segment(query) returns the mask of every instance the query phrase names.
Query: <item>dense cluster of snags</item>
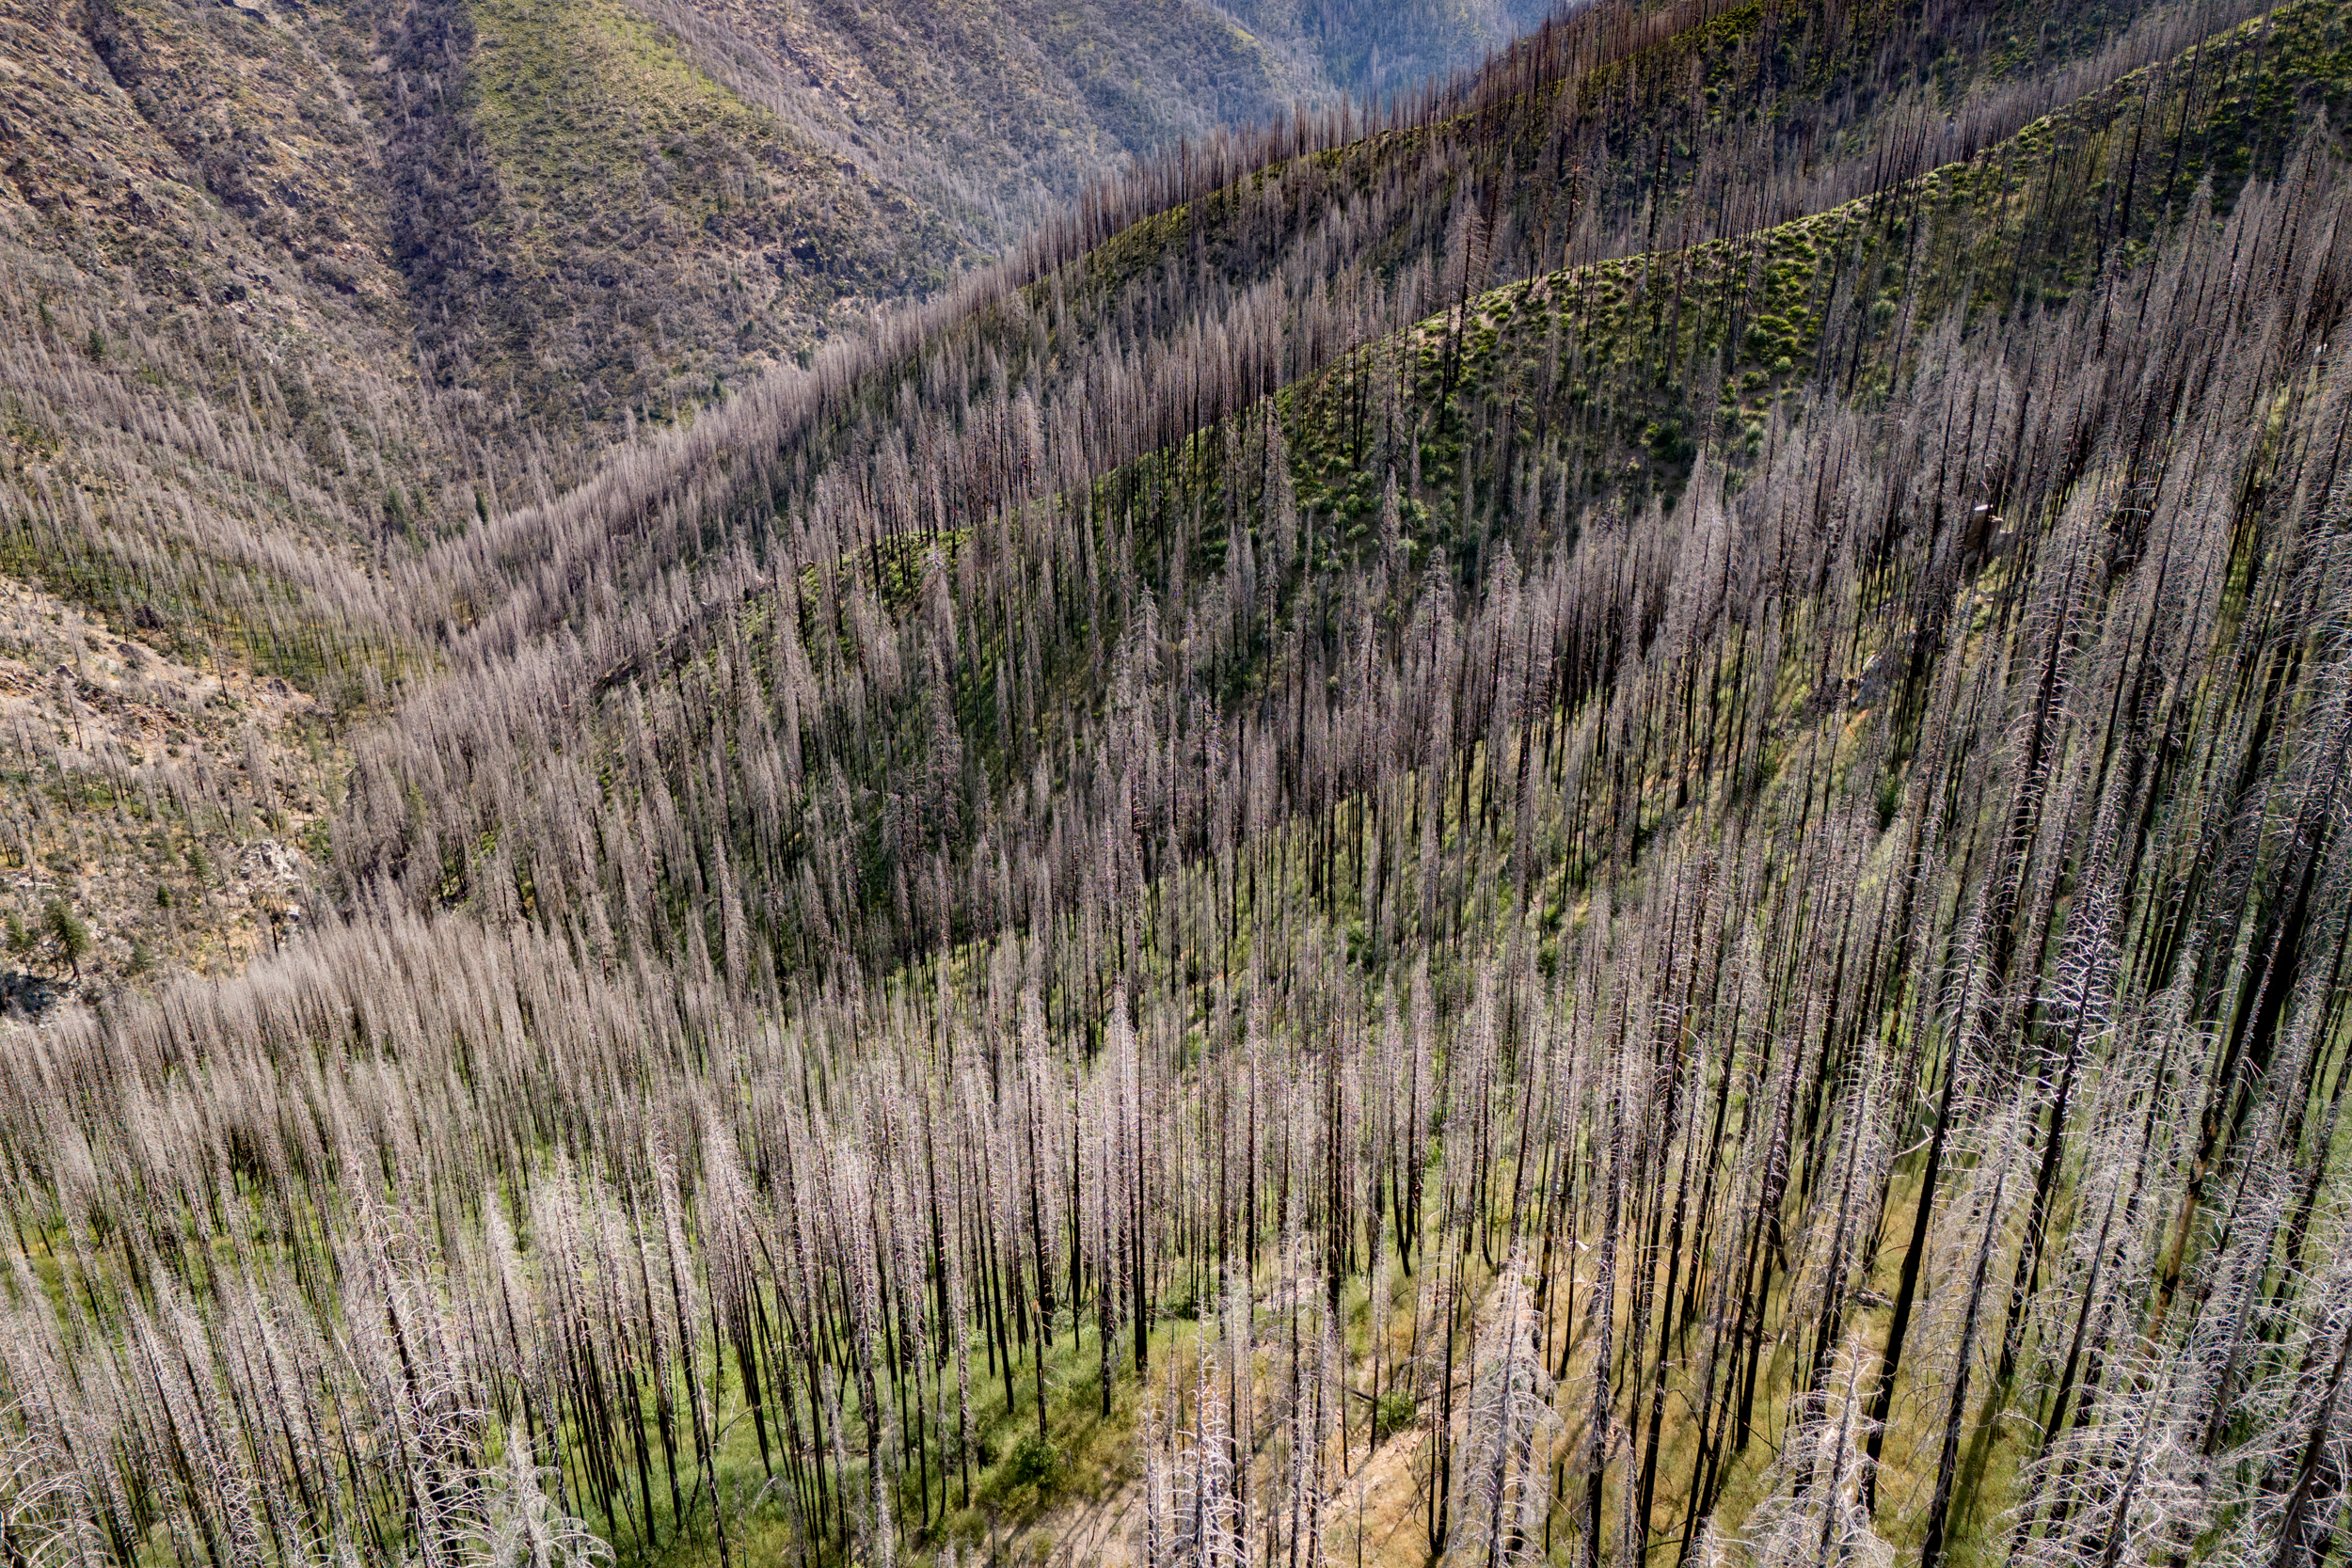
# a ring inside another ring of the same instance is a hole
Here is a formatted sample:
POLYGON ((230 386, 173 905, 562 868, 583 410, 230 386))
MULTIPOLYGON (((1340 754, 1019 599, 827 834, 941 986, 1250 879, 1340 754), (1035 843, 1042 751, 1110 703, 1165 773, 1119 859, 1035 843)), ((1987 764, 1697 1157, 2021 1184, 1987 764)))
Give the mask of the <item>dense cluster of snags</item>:
POLYGON ((2352 1247, 2334 1155, 2351 1060, 2352 362, 2331 349, 2352 294, 2352 202, 2335 147, 2256 123, 2234 177, 2200 126, 2339 11, 2311 4, 2139 77, 2064 134, 1930 187, 1924 120, 1867 121, 1832 88, 1911 57, 1846 15, 1597 10, 1381 128, 1299 125, 1100 198, 1004 274, 410 562, 403 603, 449 669, 369 737, 335 838, 345 909, 241 978, 50 1025, 0 1059, 0 1150, 15 1234, 0 1342, 0 1529, 28 1561, 550 1563, 668 1551, 812 1563, 944 1560, 1088 1488, 1122 1488, 1146 1562, 1928 1562, 2324 1561, 2352 1464, 2352 1247), (1661 245, 1659 206, 1722 169, 1664 146, 1752 66, 1850 165, 1757 145, 1762 184, 1719 213, 1766 214, 1789 167, 1878 170, 1806 279, 1809 365, 1774 382, 1754 439, 1726 439, 1766 266, 1697 268, 1716 232, 1695 216, 1599 329, 1593 266, 1661 245), (1698 439, 1680 460, 1645 428, 1668 380, 1698 439), (1491 284, 1573 266, 1502 323, 1491 284))

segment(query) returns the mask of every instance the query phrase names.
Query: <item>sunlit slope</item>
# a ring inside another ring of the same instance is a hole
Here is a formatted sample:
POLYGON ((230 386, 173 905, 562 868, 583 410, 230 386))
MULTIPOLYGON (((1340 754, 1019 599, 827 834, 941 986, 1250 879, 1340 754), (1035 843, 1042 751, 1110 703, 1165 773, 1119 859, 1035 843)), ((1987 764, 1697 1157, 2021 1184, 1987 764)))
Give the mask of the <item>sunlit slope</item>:
POLYGON ((339 917, 239 979, 71 1020, 0 1059, 0 1144, 19 1263, 0 1304, 0 1438, 40 1486, 9 1517, 27 1556, 459 1562, 525 1542, 549 1561, 1119 1562, 2266 1563, 2318 1568, 2348 1500, 2344 1334, 2352 1295, 2338 1113, 2352 1069, 2344 771, 2352 717, 2347 179, 2340 142, 2296 125, 2344 92, 2340 3, 2097 51, 2130 19, 2053 13, 2057 71, 1991 23, 1947 98, 1885 12, 1613 11, 1361 134, 1343 118, 1196 150, 1092 201, 1003 270, 704 410, 560 497, 433 543, 400 579, 446 671, 363 737, 331 836, 339 917), (1706 97, 1717 44, 1771 89, 1706 97))
MULTIPOLYGON (((897 928, 892 815, 907 810, 904 780, 925 775, 957 831, 922 841, 954 865, 1039 759, 1096 746, 1114 643, 1134 607, 1103 585, 1114 559, 1164 603, 1213 592, 1258 629, 1218 657, 1213 691, 1240 700, 1268 678, 1265 660, 1317 601, 1325 574, 1384 566, 1393 594, 1433 565, 1474 591, 1501 539, 1525 554, 1575 529, 1585 511, 1675 504, 1701 454, 1734 490, 1769 466, 1811 397, 1870 406, 1944 359, 1977 323, 2062 303, 2230 199, 2249 168, 2284 166, 2292 106, 2341 89, 2339 7, 2317 2, 2243 26, 2182 60, 2141 71, 1978 154, 1804 220, 1675 252, 1607 261, 1462 298, 1478 237, 1470 224, 1401 284, 1295 273, 1205 333, 1174 309, 1168 341, 1151 351, 1103 350, 1057 286, 982 303, 885 382, 971 375, 972 410, 916 410, 885 435, 882 400, 832 404, 801 448, 833 436, 887 443, 852 473, 811 483, 744 456, 744 467, 651 492, 666 531, 706 507, 748 521, 758 551, 655 607, 643 630, 591 625, 589 647, 483 671, 501 705, 479 711, 465 681, 416 708, 414 726, 373 765, 483 780, 483 790, 438 788, 422 821, 387 773, 371 778, 338 832, 361 881, 396 869, 416 892, 465 899, 478 861, 509 867, 478 885, 502 906, 518 885, 541 919, 555 887, 621 902, 612 865, 557 822, 710 787, 698 724, 654 726, 671 758, 621 802, 611 796, 625 715, 647 700, 759 730, 727 748, 730 797, 765 800, 755 841, 729 821, 735 879, 795 886, 801 854, 865 847, 842 864, 827 928, 897 928), (2271 105, 2239 126, 2270 151, 2240 156, 2233 140, 2182 132, 2184 108, 2201 94, 2271 105), (1258 516, 1275 462, 1291 522, 1258 516), (1263 404, 1283 365, 1330 364, 1263 404), (933 773, 946 718, 955 721, 953 779, 933 773), (475 740, 475 711, 507 713, 508 735, 475 740), (1394 332, 1381 319, 1443 302, 1448 310, 1394 332), (761 699, 716 703, 708 681, 761 699), (1004 353, 1000 371, 948 371, 1004 353), (838 765, 850 792, 817 786, 838 765), (920 473, 927 451, 956 465, 920 473)), ((1269 175, 1218 199, 1287 207, 1269 175)), ((764 922, 780 952, 803 939, 771 901, 764 922)), ((685 888, 704 888, 721 839, 698 847, 685 888)), ((718 426, 704 450, 724 454, 733 434, 718 426)), ((1977 552, 1989 530, 1955 523, 1977 552)))
MULTIPOLYGON (((2340 1332, 2344 1244, 2328 1199, 2344 1013, 2325 986, 2343 925, 2328 817, 2343 711, 2332 610, 2346 591, 2326 538, 2345 388, 2313 363, 2347 250, 2297 216, 2336 208, 2324 166, 2164 244, 2145 293, 2157 332, 2102 340, 2095 299, 1959 340, 1901 406, 1860 419, 1816 402, 1735 497, 1692 480, 1674 513, 1582 513, 1572 539, 1496 538, 1470 596, 1453 571, 1337 562, 1307 512, 1287 519, 1320 601, 1266 625, 1234 546, 1179 619, 1137 609, 1110 645, 1111 723, 1041 769, 1066 836, 1009 847, 969 884, 909 889, 915 916, 987 908, 1001 927, 894 971, 797 916, 823 986, 763 1007, 758 927, 688 925, 675 969, 507 922, 369 920, 261 970, 191 1022, 160 1011, 63 1036, 12 1068, 15 1141, 66 1151, 24 1184, 34 1213, 154 1231, 151 1286, 68 1243, 91 1327, 24 1295, 23 1366, 78 1362, 128 1390, 149 1292, 189 1301, 155 1405, 126 1392, 75 1427, 149 1506, 199 1518, 156 1412, 208 1410, 205 1370, 260 1335, 348 1334, 349 1356, 289 1359, 278 1387, 336 1441, 224 1449, 393 1536, 408 1515, 341 1480, 437 1466, 428 1526, 490 1530, 532 1511, 674 1553, 920 1558, 1073 1530, 1096 1504, 1128 1521, 1105 1546, 1156 1562, 1211 1531, 1403 1562, 1492 1539, 1497 1474, 1520 1540, 1779 1560, 1821 1539, 1973 1562, 2152 1542, 2195 1560, 2294 1543, 2334 1491, 2271 1457, 2335 1447, 2326 1354, 2340 1332), (164 1149, 106 1139, 135 1093, 185 1135, 164 1149), (1984 503, 2010 537, 1970 558, 1936 527, 1984 503), (1261 670, 1224 713, 1197 701, 1223 657, 1261 670), (396 1375, 413 1335, 447 1346, 439 1382, 396 1375), (2274 258, 2277 293, 2218 287, 2274 258), (219 1204, 237 1272, 204 1246, 219 1204)), ((735 614, 710 650, 638 682, 632 746, 684 729, 698 758, 745 754, 742 646, 790 654, 777 624, 735 614)), ((1284 487, 1240 445, 1212 467, 1280 562, 1284 487)), ((987 614, 932 573, 894 622, 911 654, 987 614)), ((901 833, 943 831, 937 797, 909 797, 901 833)), ((717 791, 672 796, 671 820, 715 816, 717 791)), ((659 786, 653 770, 615 765, 612 798, 659 786)))

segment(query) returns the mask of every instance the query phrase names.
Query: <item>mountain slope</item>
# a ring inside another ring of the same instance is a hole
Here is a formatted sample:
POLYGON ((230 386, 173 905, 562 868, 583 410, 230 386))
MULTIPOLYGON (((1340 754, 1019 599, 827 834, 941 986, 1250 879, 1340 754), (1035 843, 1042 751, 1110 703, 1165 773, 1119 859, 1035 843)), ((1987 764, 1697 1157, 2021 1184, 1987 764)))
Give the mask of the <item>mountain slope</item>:
MULTIPOLYGON (((1705 442, 1739 469, 1753 462, 1785 393, 1822 378, 1848 397, 1899 372, 1945 314, 2062 302, 2114 252, 2138 253, 2181 219, 2189 187, 2214 174, 2224 199, 2250 167, 2283 158, 2296 104, 2324 104, 2346 78, 2332 6, 2297 6, 2103 89, 1959 163, 1796 223, 1656 257, 1582 266, 1381 342, 1382 323, 1479 293, 1470 279, 1493 264, 1464 191, 1433 204, 1451 147, 1416 151, 1395 135, 1327 159, 1301 159, 1118 236, 1057 284, 990 301, 905 359, 883 359, 860 386, 780 388, 674 451, 675 470, 647 463, 551 510, 453 545, 441 567, 470 586, 516 562, 526 574, 509 607, 468 634, 481 669, 421 701, 339 827, 355 879, 403 878, 412 891, 464 885, 472 845, 527 861, 546 840, 579 845, 564 818, 590 812, 567 788, 516 788, 542 748, 584 777, 600 767, 570 733, 626 671, 683 657, 742 600, 800 578, 822 595, 798 611, 797 638, 812 641, 811 610, 864 662, 857 592, 899 610, 935 544, 970 537, 977 558, 1065 596, 1107 503, 1157 558, 1135 562, 1159 595, 1192 587, 1221 563, 1232 442, 1259 435, 1225 412, 1337 352, 1352 373, 1291 404, 1283 436, 1295 505, 1330 513, 1347 558, 1366 551, 1391 475, 1416 520, 1398 539, 1476 581, 1490 517, 1527 511, 1555 529, 1579 506, 1672 501, 1705 442), (1343 243, 1387 261, 1401 239, 1421 252, 1384 287, 1324 282, 1343 243), (1227 271, 1187 300, 1145 259, 1180 249, 1188 235, 1227 271), (1376 192, 1293 245, 1283 216, 1350 191, 1376 192), (2137 154, 2165 173, 2136 204, 2116 164, 2137 154), (2209 95, 2231 135, 2199 146, 2185 135, 2209 95), (980 405, 972 417, 907 401, 946 384, 980 405), (422 818, 397 776, 410 768, 437 781, 422 818), (632 600, 638 616, 579 619, 582 600, 632 600), (1149 349, 1123 324, 1156 309, 1167 317, 1149 349), (622 554, 610 538, 615 515, 644 517, 622 554), (1419 232, 1363 218, 1383 209, 1411 214, 1419 232), (520 837, 492 796, 538 819, 520 837), (1349 166, 1374 158, 1388 165, 1387 189, 1349 166), (1205 502, 1208 515, 1179 530, 1169 513, 1205 502), (2085 188, 2117 193, 2104 210, 2072 198, 2085 188), (1023 507, 1044 507, 1051 528, 1025 530, 1023 507), (2243 117, 2236 95, 2250 86, 2265 113, 2243 117), (1526 311, 1538 293, 1559 313, 1526 311)), ((1078 708, 1041 713, 1046 731, 992 752, 991 798, 1080 736, 1103 700, 1104 643, 1128 610, 1093 603, 1092 585, 1030 649, 985 643, 950 666, 968 716, 993 726, 999 678, 987 663, 1015 651, 1038 674, 1075 655, 1090 671, 1078 708)), ((853 743, 866 768, 901 768, 859 724, 853 743)), ((923 657, 897 657, 879 690, 915 685, 923 657)), ((958 596, 1029 592, 964 582, 962 554, 946 562, 958 596)), ((927 718, 911 697, 898 714, 916 750, 927 718)), ((886 797, 872 794, 857 837, 877 833, 886 797)), ((564 850, 563 886, 600 875, 564 850)))
MULTIPOLYGON (((839 17, 791 47, 846 93, 834 115, 777 96, 784 61, 691 14, 608 5, 244 6, 102 0, 87 6, 0 8, 0 574, 104 619, 112 637, 193 667, 290 682, 341 721, 372 712, 438 660, 438 626, 473 607, 402 584, 433 544, 562 491, 637 425, 675 422, 894 300, 935 291, 1041 209, 1161 136, 1327 90, 1200 11, 1111 8, 1063 16, 1151 85, 1114 103, 1055 68, 1009 99, 971 41, 1051 32, 1046 16, 973 14, 943 33, 879 40, 839 17), (966 150, 1003 176, 985 190, 943 178, 935 159, 872 121, 879 68, 924 111, 915 132, 992 119, 1041 128, 1024 158, 966 150), (1195 54, 1223 73, 1188 75, 1195 54)), ((173 962, 151 908, 89 895, 117 961, 132 934, 173 962)))
POLYGON ((1088 203, 994 269, 628 449, 566 494, 437 540, 384 575, 436 670, 362 735, 331 831, 336 915, 239 977, 63 1019, 0 1056, 0 1163, 17 1238, 0 1349, 10 1528, 28 1556, 460 1562, 504 1554, 885 1563, 1092 1549, 1139 1562, 2325 1562, 2350 1498, 2342 1096, 2352 1078, 2352 882, 2342 782, 2352 737, 2352 374, 2337 348, 2352 292, 2352 159, 2317 114, 2352 84, 2344 0, 2301 0, 2261 16, 2141 17, 2053 16, 2058 59, 2026 59, 2010 13, 1597 7, 1366 127, 1350 112, 1187 151, 1088 203))

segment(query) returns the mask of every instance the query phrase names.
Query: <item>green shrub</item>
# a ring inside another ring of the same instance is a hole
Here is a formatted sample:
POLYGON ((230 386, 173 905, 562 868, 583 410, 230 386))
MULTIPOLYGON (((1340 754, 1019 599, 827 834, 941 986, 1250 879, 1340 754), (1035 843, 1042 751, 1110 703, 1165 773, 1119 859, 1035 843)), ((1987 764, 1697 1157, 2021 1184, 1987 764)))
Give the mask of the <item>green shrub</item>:
POLYGON ((1063 1459, 1059 1449, 1043 1437, 1031 1433, 1022 1437, 1007 1457, 1002 1474, 1003 1481, 1009 1487, 1028 1487, 1042 1491, 1051 1484, 1061 1469, 1063 1459))
POLYGON ((1408 1428, 1418 1419, 1418 1402, 1409 1389, 1393 1388, 1378 1397, 1374 1409, 1374 1440, 1376 1444, 1408 1428))

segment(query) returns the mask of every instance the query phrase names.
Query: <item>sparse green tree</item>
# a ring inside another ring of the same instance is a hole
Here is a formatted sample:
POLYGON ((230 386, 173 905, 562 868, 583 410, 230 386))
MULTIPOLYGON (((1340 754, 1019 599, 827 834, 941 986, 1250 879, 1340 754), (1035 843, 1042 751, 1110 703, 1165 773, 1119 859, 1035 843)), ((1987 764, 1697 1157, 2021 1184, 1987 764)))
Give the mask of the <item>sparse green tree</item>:
POLYGON ((87 925, 73 910, 63 895, 51 898, 43 913, 43 933, 78 983, 80 976, 80 963, 91 952, 93 942, 87 925))

